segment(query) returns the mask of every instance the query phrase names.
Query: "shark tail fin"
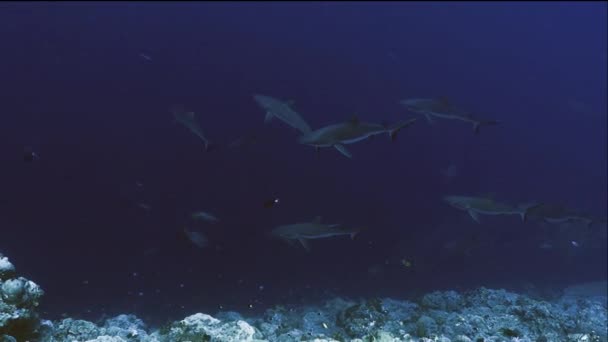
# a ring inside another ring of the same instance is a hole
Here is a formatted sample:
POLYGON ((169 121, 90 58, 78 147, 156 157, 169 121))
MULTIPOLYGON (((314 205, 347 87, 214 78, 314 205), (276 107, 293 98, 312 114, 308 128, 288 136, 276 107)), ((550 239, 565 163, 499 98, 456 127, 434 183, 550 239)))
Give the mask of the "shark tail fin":
POLYGON ((367 229, 368 228, 363 227, 359 227, 361 228, 356 229, 349 234, 352 241, 353 240, 354 240, 357 235, 363 231, 367 229))
POLYGON ((389 130, 389 136, 391 141, 395 141, 397 134, 401 129, 408 126, 412 124, 416 121, 416 117, 401 123, 397 124, 389 130))
POLYGON ((483 124, 483 126, 490 125, 495 125, 499 124, 499 121, 489 120, 491 121, 478 121, 473 124, 473 129, 475 134, 479 134, 480 128, 483 124))
POLYGON ((607 220, 603 218, 592 218, 587 221, 587 228, 589 229, 593 228, 594 223, 596 226, 598 223, 601 224, 606 224, 607 222, 607 220))

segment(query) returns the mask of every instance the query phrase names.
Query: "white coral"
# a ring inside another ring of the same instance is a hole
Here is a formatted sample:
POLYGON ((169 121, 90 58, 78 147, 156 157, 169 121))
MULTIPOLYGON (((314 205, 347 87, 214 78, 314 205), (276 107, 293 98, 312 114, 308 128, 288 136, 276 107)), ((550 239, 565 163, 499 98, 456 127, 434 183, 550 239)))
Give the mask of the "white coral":
POLYGON ((7 257, 3 257, 0 253, 0 280, 11 275, 15 272, 15 268, 13 264, 9 261, 7 257))

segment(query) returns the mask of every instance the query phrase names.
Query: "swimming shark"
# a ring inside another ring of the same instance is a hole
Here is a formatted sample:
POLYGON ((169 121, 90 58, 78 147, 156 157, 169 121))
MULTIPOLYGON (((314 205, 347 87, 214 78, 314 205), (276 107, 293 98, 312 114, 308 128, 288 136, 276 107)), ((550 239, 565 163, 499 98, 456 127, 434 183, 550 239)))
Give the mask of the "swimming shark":
POLYGON ((303 247, 308 251, 311 251, 307 240, 314 239, 326 238, 335 236, 348 235, 353 239, 358 234, 359 230, 340 229, 341 224, 327 224, 321 223, 321 217, 317 217, 310 222, 298 223, 279 226, 274 229, 270 232, 271 236, 280 238, 286 241, 291 242, 297 239, 303 247))
POLYGON ((330 125, 321 128, 303 135, 299 139, 299 143, 313 146, 318 150, 322 147, 333 147, 348 158, 352 158, 351 154, 343 145, 358 142, 379 134, 388 134, 391 140, 394 141, 398 132, 403 128, 413 124, 416 120, 415 118, 391 126, 387 126, 379 124, 359 122, 356 118, 350 121, 342 123, 330 125))
POLYGON ((301 116, 291 108, 290 103, 284 102, 272 97, 264 95, 255 94, 253 97, 257 104, 266 111, 265 122, 266 123, 270 122, 275 117, 304 134, 310 132, 311 128, 301 116))
POLYGON ((496 201, 490 198, 463 196, 444 196, 443 198, 447 203, 456 208, 462 210, 467 211, 471 218, 478 223, 480 223, 479 215, 521 215, 522 221, 526 221, 528 213, 535 207, 540 205, 540 203, 534 203, 526 204, 515 207, 502 203, 496 201))
POLYGON ((208 212, 202 211, 198 211, 200 212, 195 212, 191 214, 192 219, 196 220, 205 221, 211 223, 215 223, 219 222, 219 219, 214 215, 208 212))
POLYGON ((562 206, 547 204, 543 204, 533 208, 529 211, 528 216, 544 220, 546 222, 556 224, 576 221, 585 223, 590 228, 594 223, 605 223, 606 219, 592 217, 588 215, 568 209, 562 206))
POLYGON ((212 145, 211 144, 202 131, 195 117, 195 113, 191 111, 187 111, 179 106, 173 106, 170 110, 174 117, 175 121, 179 123, 185 127, 202 140, 203 140, 206 151, 209 151, 212 145))
POLYGON ((469 114, 457 112, 446 98, 430 99, 412 98, 414 99, 406 99, 399 102, 409 111, 425 115, 429 123, 433 123, 432 117, 446 119, 459 120, 473 124, 473 130, 475 134, 479 134, 479 130, 482 125, 495 125, 500 122, 493 120, 482 120, 475 118, 469 114))

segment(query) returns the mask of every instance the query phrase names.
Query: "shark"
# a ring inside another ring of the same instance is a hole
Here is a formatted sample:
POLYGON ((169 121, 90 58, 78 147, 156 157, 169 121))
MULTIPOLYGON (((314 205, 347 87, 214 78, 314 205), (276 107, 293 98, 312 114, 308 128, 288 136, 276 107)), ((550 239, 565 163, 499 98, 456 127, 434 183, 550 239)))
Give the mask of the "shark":
POLYGON ((173 106, 170 110, 173 115, 176 122, 181 124, 197 136, 204 142, 205 150, 209 151, 212 146, 208 138, 204 134, 197 121, 196 120, 195 113, 191 111, 187 111, 179 106, 173 106))
POLYGON ((391 141, 394 141, 398 132, 403 128, 412 124, 417 120, 415 118, 390 126, 372 123, 362 122, 355 118, 353 120, 342 123, 329 125, 303 135, 298 139, 301 144, 314 146, 318 150, 322 147, 334 147, 341 153, 348 158, 352 158, 352 154, 344 147, 344 144, 352 144, 380 134, 388 134, 391 141))
POLYGON ((198 211, 200 212, 195 212, 191 214, 192 219, 196 220, 205 221, 211 223, 215 223, 219 222, 219 219, 214 215, 208 212, 202 211, 198 211))
POLYGON ((295 111, 291 107, 294 102, 285 102, 269 96, 264 95, 254 94, 253 97, 255 101, 260 107, 266 111, 265 119, 265 123, 270 122, 273 118, 277 118, 304 134, 309 133, 311 129, 310 125, 295 111))
POLYGON ((548 223, 556 224, 570 222, 582 222, 588 226, 586 227, 590 227, 595 223, 606 223, 606 219, 592 217, 583 213, 571 210, 559 205, 546 204, 542 204, 531 209, 528 214, 529 216, 543 220, 548 223))
POLYGON ((472 124, 474 133, 478 134, 481 126, 499 124, 499 121, 491 120, 484 120, 478 119, 467 113, 460 113, 454 109, 447 99, 442 97, 437 99, 421 98, 415 98, 403 100, 399 102, 408 110, 412 112, 425 115, 426 119, 430 123, 434 122, 432 118, 436 118, 456 120, 467 122, 472 124))
POLYGON ((311 251, 307 240, 332 237, 336 236, 349 235, 353 239, 358 234, 359 230, 342 229, 340 224, 329 224, 321 223, 321 217, 315 217, 312 221, 308 222, 291 224, 279 226, 274 229, 270 233, 271 236, 280 238, 290 243, 295 240, 299 241, 302 246, 308 251, 311 251))
POLYGON ((540 205, 540 203, 533 203, 520 205, 515 207, 510 205, 498 202, 490 198, 465 196, 444 196, 443 199, 453 207, 467 212, 475 222, 480 223, 479 215, 519 215, 522 219, 525 222, 530 211, 540 205))

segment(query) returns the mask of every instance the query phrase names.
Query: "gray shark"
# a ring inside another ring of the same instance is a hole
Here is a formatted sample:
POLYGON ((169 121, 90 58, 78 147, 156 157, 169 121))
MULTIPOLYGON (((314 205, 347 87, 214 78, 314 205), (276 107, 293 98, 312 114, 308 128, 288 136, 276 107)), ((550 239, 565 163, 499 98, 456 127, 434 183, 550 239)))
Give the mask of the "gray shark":
POLYGON ((195 113, 191 111, 185 111, 182 107, 178 106, 173 106, 171 109, 171 113, 173 114, 175 121, 179 123, 185 127, 198 137, 204 142, 205 150, 208 151, 211 146, 209 139, 207 139, 195 118, 195 113))
POLYGON ((388 134, 392 142, 396 137, 397 133, 403 128, 415 123, 416 118, 396 124, 392 126, 362 122, 355 119, 348 122, 330 125, 303 135, 299 139, 299 143, 314 146, 317 150, 323 147, 333 147, 347 157, 352 159, 352 156, 343 145, 358 142, 379 134, 388 134))
POLYGON ((183 228, 183 232, 188 240, 199 248, 204 248, 208 246, 209 242, 207 237, 202 233, 198 231, 193 231, 187 228, 183 228))
POLYGON ((200 212, 195 212, 191 214, 192 219, 196 220, 205 221, 211 223, 215 223, 219 222, 219 219, 214 215, 208 212, 202 211, 198 211, 200 212))
POLYGON ((478 223, 480 222, 479 215, 521 215, 522 221, 526 221, 528 213, 534 208, 541 204, 537 203, 526 204, 515 207, 503 203, 497 202, 489 198, 465 196, 444 196, 443 199, 455 208, 462 210, 467 211, 471 218, 478 223))
POLYGON ((253 97, 260 107, 266 111, 265 122, 266 123, 270 122, 275 117, 304 134, 311 131, 310 127, 300 115, 291 108, 290 104, 269 96, 255 94, 253 97))
POLYGON ((589 228, 595 223, 605 223, 607 219, 596 218, 586 214, 568 209, 562 206, 547 204, 542 204, 531 209, 528 214, 531 217, 540 219, 546 222, 556 224, 576 221, 585 223, 589 228))
POLYGON ((348 230, 339 228, 340 224, 323 224, 320 217, 317 217, 310 222, 298 223, 279 226, 272 230, 270 234, 271 236, 280 238, 289 242, 296 240, 298 240, 304 248, 308 251, 310 250, 307 240, 314 239, 326 238, 335 236, 348 235, 353 239, 360 230, 348 230))
POLYGON ((495 125, 499 123, 498 121, 490 120, 482 120, 474 118, 470 114, 457 112, 445 98, 431 99, 425 99, 416 98, 412 99, 406 99, 399 102, 409 111, 425 115, 429 123, 433 123, 432 117, 445 119, 458 120, 473 124, 473 129, 475 134, 479 134, 479 130, 482 125, 495 125))

